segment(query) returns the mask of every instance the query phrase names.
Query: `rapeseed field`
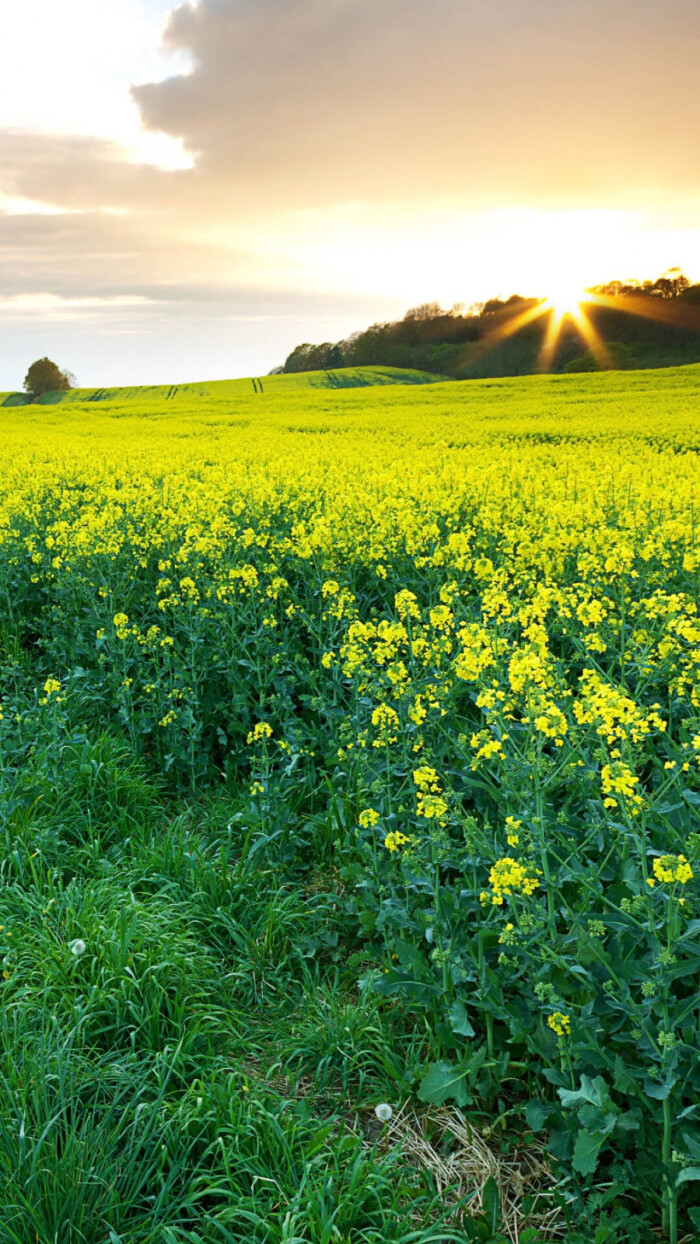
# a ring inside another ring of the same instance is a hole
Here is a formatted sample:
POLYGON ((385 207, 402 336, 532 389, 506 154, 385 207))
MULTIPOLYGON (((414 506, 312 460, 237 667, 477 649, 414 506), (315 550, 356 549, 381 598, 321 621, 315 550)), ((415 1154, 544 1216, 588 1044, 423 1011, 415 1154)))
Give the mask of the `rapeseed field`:
POLYGON ((333 374, 145 390, 77 391, 58 404, 3 409, 0 484, 0 826, 3 835, 0 1177, 5 1239, 138 1242, 531 1240, 672 1241, 695 1239, 700 1168, 700 613, 700 368, 407 386, 333 374), (530 1181, 522 1157, 517 1213, 498 1178, 461 1200, 403 1152, 374 1106, 407 1104, 434 1129, 444 1109, 459 1110, 500 1155, 542 1152, 546 1179, 530 1181))

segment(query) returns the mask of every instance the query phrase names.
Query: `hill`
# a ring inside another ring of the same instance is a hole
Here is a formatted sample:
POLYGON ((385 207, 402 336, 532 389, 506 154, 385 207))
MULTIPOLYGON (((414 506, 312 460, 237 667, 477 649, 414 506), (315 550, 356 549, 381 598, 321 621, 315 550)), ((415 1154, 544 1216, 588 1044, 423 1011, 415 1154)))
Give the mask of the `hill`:
POLYGON ((294 349, 284 364, 284 373, 297 373, 327 365, 415 367, 461 379, 538 373, 594 370, 601 366, 617 369, 653 368, 683 365, 700 361, 700 286, 690 286, 686 278, 664 278, 641 285, 623 285, 618 281, 591 291, 579 309, 561 319, 553 349, 549 337, 552 307, 547 301, 514 295, 507 300, 493 299, 464 313, 459 307, 447 312, 437 304, 426 304, 408 311, 401 321, 376 324, 337 343, 303 344, 294 349), (591 342, 604 343, 604 355, 591 353, 591 342))
POLYGON ((278 374, 238 379, 190 383, 178 385, 131 386, 90 389, 77 387, 65 392, 48 393, 33 404, 26 394, 20 391, 0 393, 0 404, 4 407, 85 403, 100 403, 119 404, 123 402, 161 401, 190 402, 203 398, 240 397, 251 394, 274 394, 301 389, 342 389, 392 385, 423 385, 442 380, 446 377, 419 370, 396 367, 362 366, 337 369, 326 369, 295 374, 278 374))

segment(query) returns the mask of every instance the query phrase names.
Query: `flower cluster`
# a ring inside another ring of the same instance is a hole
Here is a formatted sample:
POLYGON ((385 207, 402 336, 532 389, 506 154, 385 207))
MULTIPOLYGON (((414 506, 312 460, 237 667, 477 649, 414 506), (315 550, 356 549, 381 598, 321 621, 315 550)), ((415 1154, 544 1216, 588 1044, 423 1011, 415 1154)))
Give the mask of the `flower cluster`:
POLYGON ((654 877, 648 879, 648 883, 652 888, 656 881, 667 884, 677 882, 684 885, 693 879, 694 874, 691 865, 683 854, 677 855, 664 855, 654 858, 652 866, 654 877))
POLYGON ((540 885, 539 877, 542 875, 540 869, 534 869, 510 857, 506 856, 496 861, 489 871, 489 881, 490 891, 484 891, 481 896, 482 902, 489 902, 493 905, 502 905, 505 899, 519 893, 528 896, 532 895, 540 885))

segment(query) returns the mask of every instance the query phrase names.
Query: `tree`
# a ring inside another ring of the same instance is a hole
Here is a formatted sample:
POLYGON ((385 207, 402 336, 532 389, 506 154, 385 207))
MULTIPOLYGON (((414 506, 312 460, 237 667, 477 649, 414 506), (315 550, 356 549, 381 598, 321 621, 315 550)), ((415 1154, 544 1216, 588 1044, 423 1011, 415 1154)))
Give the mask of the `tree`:
POLYGON ((25 390, 34 400, 49 392, 66 391, 71 388, 71 377, 48 358, 44 357, 35 361, 29 368, 23 384, 25 390))
POLYGON ((443 310, 438 302, 429 302, 410 309, 405 314, 404 321, 424 321, 445 316, 448 313, 443 310))

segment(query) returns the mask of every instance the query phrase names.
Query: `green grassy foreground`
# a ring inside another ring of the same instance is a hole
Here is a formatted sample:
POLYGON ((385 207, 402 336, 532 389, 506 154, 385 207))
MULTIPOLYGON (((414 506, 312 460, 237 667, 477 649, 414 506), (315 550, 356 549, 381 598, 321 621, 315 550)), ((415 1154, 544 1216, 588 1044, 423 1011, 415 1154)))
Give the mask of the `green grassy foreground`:
POLYGON ((495 1185, 461 1184, 467 1203, 457 1210, 397 1132, 385 1136, 373 1108, 412 1102, 444 1159, 455 1154, 439 1110, 460 1108, 501 1159, 545 1148, 551 1175, 521 1189, 519 1223, 543 1224, 542 1206, 559 1212, 556 1226, 524 1225, 520 1241, 625 1244, 692 1239, 697 1128, 699 631, 695 491, 700 483, 700 367, 664 371, 441 384, 370 368, 333 382, 322 373, 191 386, 70 393, 57 404, 0 410, 3 438, 0 504, 0 939, 0 1241, 4 1244, 418 1244, 515 1239, 495 1185), (476 1191, 483 1208, 473 1219, 464 1211, 476 1191))

